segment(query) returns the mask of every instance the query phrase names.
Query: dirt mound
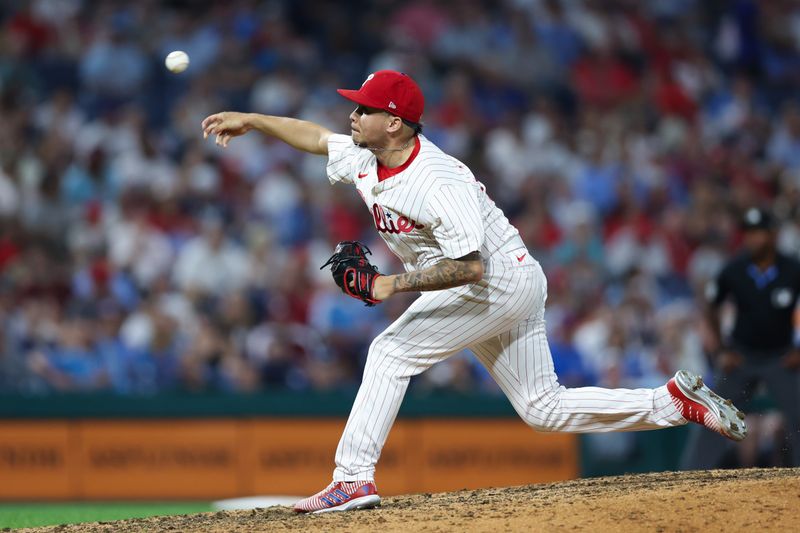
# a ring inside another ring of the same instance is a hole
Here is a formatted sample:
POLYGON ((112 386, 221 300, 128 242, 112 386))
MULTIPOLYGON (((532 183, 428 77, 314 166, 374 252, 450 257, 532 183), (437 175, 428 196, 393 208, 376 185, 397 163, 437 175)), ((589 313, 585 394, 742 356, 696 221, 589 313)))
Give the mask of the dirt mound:
POLYGON ((796 527, 800 511, 800 468, 788 469, 760 469, 648 474, 588 479, 562 483, 403 496, 384 499, 382 508, 368 511, 314 515, 295 515, 290 509, 277 507, 248 511, 230 511, 21 530, 40 533, 173 531, 190 532, 251 532, 301 530, 305 533, 337 531, 511 531, 552 531, 575 530, 608 531, 789 531, 796 527))

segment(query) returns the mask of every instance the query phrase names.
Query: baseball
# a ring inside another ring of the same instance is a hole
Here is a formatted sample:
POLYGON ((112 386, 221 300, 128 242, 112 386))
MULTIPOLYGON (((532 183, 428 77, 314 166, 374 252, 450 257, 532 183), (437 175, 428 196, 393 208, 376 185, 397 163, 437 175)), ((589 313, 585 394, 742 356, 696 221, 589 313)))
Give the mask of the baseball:
POLYGON ((166 56, 165 63, 167 69, 176 74, 184 71, 188 66, 190 61, 188 55, 182 51, 173 51, 166 56))

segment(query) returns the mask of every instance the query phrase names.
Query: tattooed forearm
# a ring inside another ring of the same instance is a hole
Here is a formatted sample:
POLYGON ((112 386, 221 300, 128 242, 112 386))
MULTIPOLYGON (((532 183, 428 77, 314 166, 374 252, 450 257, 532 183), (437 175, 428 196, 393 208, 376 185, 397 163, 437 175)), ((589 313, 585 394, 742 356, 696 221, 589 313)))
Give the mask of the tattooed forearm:
POLYGON ((405 273, 394 276, 393 285, 393 292, 424 291, 440 290, 476 282, 482 278, 483 270, 479 252, 475 252, 457 260, 451 259, 445 259, 433 266, 423 270, 405 273))

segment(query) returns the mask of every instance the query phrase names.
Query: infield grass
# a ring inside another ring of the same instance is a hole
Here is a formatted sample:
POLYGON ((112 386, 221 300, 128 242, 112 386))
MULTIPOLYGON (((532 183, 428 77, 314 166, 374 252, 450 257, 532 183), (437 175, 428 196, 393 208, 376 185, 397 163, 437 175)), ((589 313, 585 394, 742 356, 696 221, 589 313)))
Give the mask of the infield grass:
POLYGON ((0 529, 30 527, 100 521, 107 521, 163 515, 175 515, 211 511, 210 503, 203 502, 139 502, 133 503, 107 502, 78 502, 74 503, 0 503, 0 529))

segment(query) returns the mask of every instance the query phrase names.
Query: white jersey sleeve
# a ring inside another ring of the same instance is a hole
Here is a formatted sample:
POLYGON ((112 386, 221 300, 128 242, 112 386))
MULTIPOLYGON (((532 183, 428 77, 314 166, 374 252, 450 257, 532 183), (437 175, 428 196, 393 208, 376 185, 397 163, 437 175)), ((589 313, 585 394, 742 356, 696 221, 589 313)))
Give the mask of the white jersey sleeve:
POLYGON ((329 179, 332 184, 340 182, 353 185, 354 181, 355 164, 360 153, 361 149, 354 144, 352 139, 349 135, 339 134, 331 134, 328 140, 328 160, 326 171, 329 179))
POLYGON ((476 188, 466 182, 455 184, 444 184, 429 198, 426 210, 427 218, 432 221, 432 233, 444 256, 453 259, 457 259, 465 256, 472 252, 481 251, 484 241, 485 231, 476 188))

